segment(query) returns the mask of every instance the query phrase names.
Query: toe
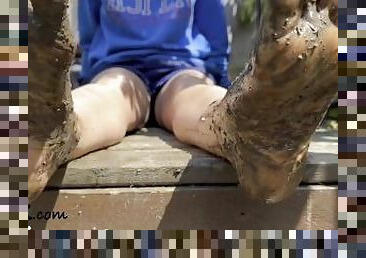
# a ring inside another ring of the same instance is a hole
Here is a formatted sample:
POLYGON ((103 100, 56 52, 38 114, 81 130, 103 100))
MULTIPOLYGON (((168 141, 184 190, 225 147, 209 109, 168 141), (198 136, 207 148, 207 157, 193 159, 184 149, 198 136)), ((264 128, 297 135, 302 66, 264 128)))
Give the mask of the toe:
POLYGON ((336 7, 337 9, 338 5, 338 0, 317 0, 317 4, 318 8, 323 9, 327 7, 336 7))
POLYGON ((272 1, 261 1, 262 11, 262 17, 264 26, 266 31, 263 36, 268 40, 270 40, 273 38, 279 38, 291 31, 297 24, 301 17, 303 11, 302 4, 303 0, 274 0, 272 1))
POLYGON ((275 0, 271 1, 272 4, 274 9, 281 12, 290 12, 300 7, 303 0, 275 0))
POLYGON ((322 10, 328 8, 329 14, 329 19, 334 23, 332 24, 338 25, 338 0, 317 0, 317 4, 318 10, 322 10))

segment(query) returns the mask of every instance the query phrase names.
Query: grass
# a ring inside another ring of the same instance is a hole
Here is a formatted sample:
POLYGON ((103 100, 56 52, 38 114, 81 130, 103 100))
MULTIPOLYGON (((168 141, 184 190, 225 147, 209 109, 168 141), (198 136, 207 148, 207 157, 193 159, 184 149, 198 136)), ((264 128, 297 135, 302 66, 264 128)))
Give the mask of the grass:
POLYGON ((248 24, 253 23, 256 17, 256 0, 241 0, 240 8, 239 11, 239 15, 240 21, 244 24, 248 24))

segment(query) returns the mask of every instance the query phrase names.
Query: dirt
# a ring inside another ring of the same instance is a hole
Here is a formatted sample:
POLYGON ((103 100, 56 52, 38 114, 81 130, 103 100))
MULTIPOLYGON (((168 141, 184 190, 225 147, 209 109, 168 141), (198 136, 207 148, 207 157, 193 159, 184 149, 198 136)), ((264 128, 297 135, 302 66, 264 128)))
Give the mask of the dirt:
MULTIPOLYGON (((333 1, 294 0, 280 1, 262 1, 261 11, 262 15, 257 43, 249 62, 235 81, 222 102, 213 105, 205 116, 205 120, 216 134, 219 140, 221 151, 237 170, 240 182, 252 196, 269 202, 277 202, 290 194, 299 183, 302 177, 298 169, 306 155, 310 138, 323 117, 337 91, 336 83, 337 75, 337 44, 336 9, 333 1)), ((70 153, 77 143, 78 139, 75 123, 76 118, 72 110, 71 87, 68 74, 75 47, 69 28, 67 13, 69 0, 32 0, 32 5, 29 9, 29 53, 31 62, 29 69, 29 114, 30 154, 29 197, 32 201, 41 191, 57 167, 70 159, 70 153)))
MULTIPOLYGON (((333 12, 329 12, 327 6, 324 10, 314 1, 271 1, 262 6, 261 32, 249 63, 241 74, 237 77, 228 93, 222 102, 212 107, 205 117, 209 117, 221 145, 223 154, 236 168, 242 186, 254 197, 270 202, 277 202, 290 195, 301 180, 302 176, 298 169, 305 158, 310 138, 323 118, 337 91, 337 29, 334 23, 335 19, 333 12)), ((329 9, 334 10, 334 6, 329 1, 329 9)))
POLYGON ((34 0, 28 5, 29 23, 29 54, 30 58, 29 75, 29 131, 30 141, 29 145, 30 151, 29 157, 30 163, 29 186, 29 197, 32 201, 45 185, 43 181, 47 181, 58 166, 68 160, 71 150, 76 146, 78 138, 76 134, 75 123, 75 116, 73 112, 71 94, 71 87, 68 74, 70 65, 74 54, 75 45, 71 34, 68 29, 69 25, 66 13, 68 1, 46 0, 34 0), (37 168, 32 172, 32 166, 37 168))

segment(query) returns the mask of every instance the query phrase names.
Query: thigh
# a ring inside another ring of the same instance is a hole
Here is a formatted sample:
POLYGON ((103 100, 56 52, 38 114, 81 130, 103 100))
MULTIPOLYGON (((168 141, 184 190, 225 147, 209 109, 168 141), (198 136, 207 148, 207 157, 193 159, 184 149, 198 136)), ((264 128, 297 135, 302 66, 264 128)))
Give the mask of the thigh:
POLYGON ((115 67, 113 68, 107 69, 97 75, 90 83, 72 91, 73 99, 74 99, 75 111, 81 110, 90 113, 94 110, 97 114, 102 113, 101 118, 110 118, 116 121, 125 117, 128 116, 128 122, 127 130, 132 130, 142 126, 146 121, 148 117, 150 106, 150 95, 144 82, 135 74, 127 69, 115 67))
POLYGON ((225 88, 215 85, 214 81, 201 72, 194 70, 185 70, 170 79, 158 94, 155 105, 155 115, 158 122, 161 126, 175 133, 174 126, 179 130, 190 130, 189 126, 194 126, 199 118, 207 109, 210 104, 216 101, 220 101, 225 95, 227 90, 225 88))
POLYGON ((126 132, 135 129, 140 128, 144 125, 148 118, 150 106, 150 96, 142 80, 132 72, 122 68, 112 68, 104 71, 96 76, 91 83, 83 86, 72 91, 72 96, 74 103, 74 110, 77 116, 77 125, 80 132, 80 140, 73 156, 78 157, 88 152, 108 146, 117 143, 122 140, 126 132))

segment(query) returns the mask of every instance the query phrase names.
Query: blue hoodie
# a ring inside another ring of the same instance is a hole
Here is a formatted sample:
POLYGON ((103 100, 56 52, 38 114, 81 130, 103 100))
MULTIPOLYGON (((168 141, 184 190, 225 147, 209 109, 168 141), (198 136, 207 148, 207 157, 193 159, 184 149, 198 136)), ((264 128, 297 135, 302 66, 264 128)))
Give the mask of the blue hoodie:
POLYGON ((230 83, 228 79, 228 61, 230 49, 227 34, 227 29, 224 6, 220 0, 80 0, 79 5, 79 30, 80 44, 82 51, 82 66, 81 81, 86 84, 98 73, 105 69, 114 66, 141 67, 145 69, 171 69, 195 67, 212 75, 218 84, 227 87, 230 83))

